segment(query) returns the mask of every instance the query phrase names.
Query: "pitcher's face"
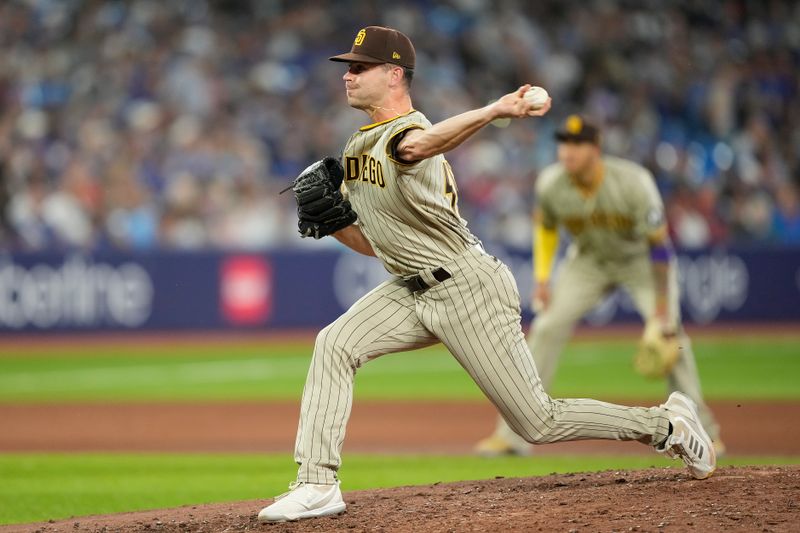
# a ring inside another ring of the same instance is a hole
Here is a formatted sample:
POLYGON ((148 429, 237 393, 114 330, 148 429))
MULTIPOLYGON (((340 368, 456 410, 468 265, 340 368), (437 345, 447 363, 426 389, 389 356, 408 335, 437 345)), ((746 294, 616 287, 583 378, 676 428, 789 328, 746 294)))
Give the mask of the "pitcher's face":
POLYGON ((370 63, 354 62, 349 64, 348 70, 343 77, 345 84, 347 100, 350 106, 357 109, 366 109, 379 105, 386 96, 389 86, 391 75, 391 69, 385 68, 385 64, 377 63, 370 63))

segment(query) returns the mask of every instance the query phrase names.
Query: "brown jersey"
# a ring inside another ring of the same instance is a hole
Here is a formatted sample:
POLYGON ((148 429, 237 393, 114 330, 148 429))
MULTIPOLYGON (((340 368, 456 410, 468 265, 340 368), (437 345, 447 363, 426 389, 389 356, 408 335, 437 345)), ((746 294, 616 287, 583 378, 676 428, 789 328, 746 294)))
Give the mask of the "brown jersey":
POLYGON ((344 190, 358 216, 359 226, 388 271, 397 276, 413 275, 422 270, 439 266, 464 253, 467 248, 478 243, 478 239, 467 229, 466 221, 459 216, 457 204, 457 188, 450 165, 442 154, 409 164, 398 160, 394 153, 396 144, 408 130, 429 128, 431 124, 421 112, 413 110, 408 113, 388 120, 365 126, 351 136, 344 149, 342 160, 345 170, 344 190))

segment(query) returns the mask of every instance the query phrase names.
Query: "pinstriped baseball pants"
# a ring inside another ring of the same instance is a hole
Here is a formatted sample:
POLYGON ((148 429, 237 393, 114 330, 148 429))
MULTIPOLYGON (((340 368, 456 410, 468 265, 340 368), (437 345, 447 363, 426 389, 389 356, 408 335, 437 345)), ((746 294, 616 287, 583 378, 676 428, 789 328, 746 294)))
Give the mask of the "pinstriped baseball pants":
MULTIPOLYGON (((549 390, 554 378, 560 356, 577 322, 593 307, 603 299, 610 287, 621 287, 629 294, 645 323, 655 312, 655 290, 651 259, 646 255, 607 265, 601 263, 591 255, 571 251, 561 265, 553 287, 553 292, 549 307, 535 318, 528 340, 529 346, 533 354, 537 370, 544 386, 549 390)), ((690 397, 696 404, 700 422, 713 441, 720 439, 720 427, 703 397, 698 371, 690 339, 681 326, 680 305, 677 264, 673 264, 669 279, 669 296, 673 322, 679 326, 679 338, 683 353, 667 379, 668 392, 679 391, 690 397)), ((500 417, 495 433, 513 442, 516 437, 500 417)))
POLYGON ((439 284, 428 271, 420 273, 431 288, 413 294, 400 279, 386 281, 359 300, 344 314, 318 334, 302 398, 300 419, 295 449, 295 460, 300 465, 297 481, 318 484, 336 483, 347 421, 350 415, 355 373, 362 364, 381 355, 422 348, 440 342, 444 344, 516 432, 533 444, 588 439, 635 440, 654 446, 668 436, 669 421, 663 408, 626 407, 588 399, 552 399, 543 388, 520 326, 520 301, 513 275, 503 263, 474 247, 444 266, 453 277, 439 284))

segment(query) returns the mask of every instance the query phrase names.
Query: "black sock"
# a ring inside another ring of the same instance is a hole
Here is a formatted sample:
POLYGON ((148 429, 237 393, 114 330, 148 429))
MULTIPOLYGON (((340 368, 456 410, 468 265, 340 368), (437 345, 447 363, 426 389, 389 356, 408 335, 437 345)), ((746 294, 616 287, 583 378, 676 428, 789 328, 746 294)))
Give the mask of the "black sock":
POLYGON ((668 429, 668 433, 667 437, 655 446, 659 448, 663 447, 666 441, 673 432, 673 426, 671 422, 668 422, 669 425, 668 429))

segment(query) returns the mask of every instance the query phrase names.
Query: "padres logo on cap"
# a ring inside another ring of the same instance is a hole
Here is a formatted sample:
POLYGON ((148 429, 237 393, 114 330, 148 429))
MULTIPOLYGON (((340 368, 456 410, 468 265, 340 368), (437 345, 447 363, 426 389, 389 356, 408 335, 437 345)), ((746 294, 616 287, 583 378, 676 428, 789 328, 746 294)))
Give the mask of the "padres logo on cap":
POLYGON ((358 46, 362 45, 366 35, 366 33, 365 29, 361 29, 357 34, 357 35, 354 41, 354 46, 358 46))
POLYGON ((567 118, 565 126, 567 131, 571 134, 576 134, 580 133, 583 127, 583 121, 578 115, 572 115, 567 118))
POLYGON ((392 54, 392 59, 401 59, 401 57, 399 53, 395 51, 392 54))

